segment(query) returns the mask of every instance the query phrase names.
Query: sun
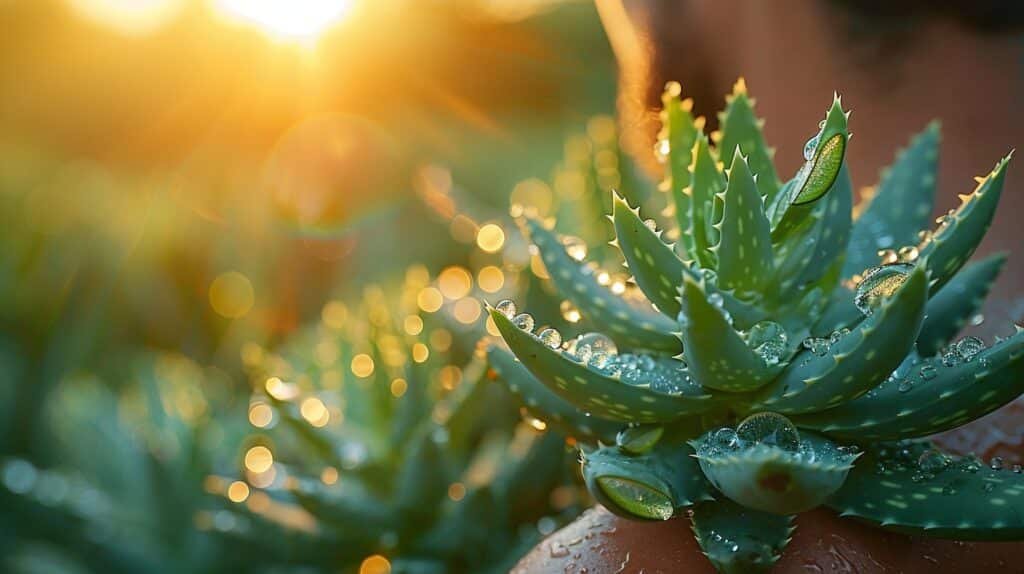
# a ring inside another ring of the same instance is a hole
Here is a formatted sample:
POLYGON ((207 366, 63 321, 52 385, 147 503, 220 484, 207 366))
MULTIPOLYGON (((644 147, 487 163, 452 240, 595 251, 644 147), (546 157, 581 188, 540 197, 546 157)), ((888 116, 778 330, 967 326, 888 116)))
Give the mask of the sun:
POLYGON ((354 0, 216 0, 216 5, 224 14, 232 19, 248 23, 257 27, 273 38, 282 40, 307 41, 315 40, 323 31, 344 19, 352 10, 354 0))

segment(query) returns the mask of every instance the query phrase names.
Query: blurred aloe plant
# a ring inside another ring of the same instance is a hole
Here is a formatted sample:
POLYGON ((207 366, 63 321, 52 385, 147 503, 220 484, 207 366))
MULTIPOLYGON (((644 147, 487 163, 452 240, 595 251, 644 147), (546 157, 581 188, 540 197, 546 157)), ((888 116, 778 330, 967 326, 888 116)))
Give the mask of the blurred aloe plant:
POLYGON ((204 517, 223 525, 231 521, 230 513, 210 514, 218 499, 203 490, 203 478, 216 471, 245 436, 244 418, 226 416, 232 388, 225 374, 217 369, 206 369, 177 354, 121 351, 115 366, 101 376, 82 370, 66 375, 54 388, 41 415, 50 431, 47 444, 38 447, 48 455, 32 460, 18 456, 0 458, 0 566, 11 574, 101 572, 122 573, 151 572, 155 573, 253 571, 261 563, 255 555, 233 552, 200 529, 204 517))
POLYGON ((949 538, 995 540, 1024 538, 1024 479, 1019 468, 949 456, 919 438, 965 424, 1015 399, 1024 389, 1024 336, 1021 331, 988 347, 976 337, 954 338, 978 308, 1005 259, 1003 253, 965 266, 992 221, 1010 157, 1001 160, 954 209, 929 226, 935 190, 939 129, 933 124, 916 136, 885 173, 870 204, 854 220, 852 185, 844 160, 851 133, 838 95, 803 151, 805 163, 789 182, 780 180, 742 79, 729 97, 717 131, 705 136, 703 118, 695 118, 677 83, 667 85, 657 153, 665 168, 663 203, 644 219, 628 198, 613 195, 610 216, 616 246, 633 277, 610 283, 608 272, 582 262, 587 251, 536 217, 521 220, 555 288, 595 331, 567 340, 551 328, 534 333, 534 318, 505 299, 489 312, 508 347, 493 343, 487 351, 494 368, 536 416, 590 444, 581 450, 583 474, 590 492, 615 514, 660 521, 687 512, 702 550, 721 572, 768 571, 791 537, 792 515, 822 505, 891 530, 949 538))
POLYGON ((421 306, 435 307, 420 294, 438 292, 421 273, 413 272, 399 291, 368 288, 360 304, 350 307, 336 301, 325 306, 322 321, 288 340, 276 353, 250 346, 245 354, 256 390, 250 402, 250 421, 254 428, 243 458, 244 484, 214 477, 248 526, 234 535, 264 548, 265 562, 287 571, 359 571, 360 564, 389 564, 392 573, 504 572, 544 534, 577 515, 584 492, 573 484, 572 457, 561 434, 540 432, 543 423, 524 424, 505 388, 492 383, 482 352, 460 349, 443 314, 421 312, 421 306))

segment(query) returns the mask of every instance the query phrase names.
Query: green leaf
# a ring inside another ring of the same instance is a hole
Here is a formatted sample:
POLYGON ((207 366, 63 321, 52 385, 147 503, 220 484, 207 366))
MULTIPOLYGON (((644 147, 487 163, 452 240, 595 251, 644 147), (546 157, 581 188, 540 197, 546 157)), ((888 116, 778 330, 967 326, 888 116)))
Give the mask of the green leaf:
POLYGON ((792 450, 773 445, 736 443, 731 445, 718 445, 718 429, 708 433, 695 442, 696 457, 705 475, 716 488, 732 500, 747 507, 776 514, 786 515, 809 510, 821 504, 841 486, 856 455, 841 451, 827 440, 812 433, 801 432, 799 448, 792 450))
POLYGON ((569 435, 585 440, 599 440, 611 442, 623 424, 593 416, 587 417, 585 413, 553 392, 530 373, 522 363, 518 361, 512 353, 495 345, 490 345, 487 350, 487 355, 491 365, 501 379, 505 381, 512 392, 519 396, 526 408, 532 415, 569 435))
POLYGON ((726 189, 726 179, 719 167, 718 160, 713 156, 706 137, 698 137, 693 153, 694 157, 693 171, 689 193, 692 211, 692 230, 680 229, 682 234, 692 234, 694 243, 694 255, 701 267, 710 269, 716 267, 716 258, 710 247, 719 243, 719 232, 712 225, 718 222, 713 220, 715 201, 720 202, 719 195, 726 189))
POLYGON ((679 316, 686 361, 692 374, 704 387, 731 392, 743 392, 753 390, 770 381, 782 368, 783 364, 768 366, 758 354, 749 347, 724 317, 721 310, 708 301, 708 297, 699 284, 689 278, 685 278, 682 299, 682 311, 679 316))
POLYGON ((895 369, 912 349, 923 318, 926 295, 926 274, 923 268, 917 267, 896 294, 887 300, 852 331, 839 339, 824 356, 817 356, 807 350, 794 358, 785 371, 763 391, 755 402, 755 407, 788 414, 806 413, 838 405, 856 398, 876 386, 895 369))
POLYGON ((691 516, 692 525, 697 541, 706 555, 718 571, 727 574, 740 574, 768 572, 779 558, 783 550, 790 540, 793 530, 792 517, 762 512, 741 506, 727 499, 698 503, 691 516))
POLYGON ((650 373, 638 373, 632 384, 628 384, 615 374, 606 374, 579 362, 572 356, 562 351, 549 348, 534 336, 519 329, 503 314, 492 309, 491 317, 511 350, 534 376, 555 393, 585 412, 615 421, 653 423, 670 421, 683 416, 705 412, 712 407, 711 397, 683 371, 679 370, 679 362, 664 359, 657 361, 658 368, 650 373), (650 385, 652 377, 670 372, 675 379, 677 394, 669 394, 652 389, 650 385))
POLYGON ((923 356, 933 355, 956 336, 966 324, 980 309, 991 287, 1006 261, 1007 253, 999 253, 983 260, 970 264, 957 274, 928 301, 925 319, 917 341, 917 351, 923 356))
POLYGON ((1024 475, 1008 471, 994 471, 973 458, 955 459, 929 449, 928 443, 898 445, 868 452, 856 465, 842 488, 829 500, 828 505, 844 516, 856 517, 887 529, 912 534, 964 540, 1024 540, 1024 514, 1020 510, 1024 496, 1024 475))
POLYGON ((613 218, 618 244, 639 287, 658 310, 670 317, 674 317, 678 314, 680 306, 678 292, 680 276, 692 273, 676 255, 672 247, 663 242, 659 233, 647 227, 639 216, 639 209, 633 210, 617 193, 613 199, 613 218))
POLYGON ((854 224, 842 276, 850 277, 878 264, 877 251, 881 249, 897 249, 901 246, 916 245, 918 241, 917 233, 930 227, 930 216, 934 202, 937 177, 937 162, 940 138, 940 130, 938 122, 934 122, 912 139, 908 147, 899 152, 893 164, 884 171, 876 192, 854 224))
POLYGON ((751 171, 758 175, 758 187, 765 196, 767 201, 771 201, 779 191, 781 185, 772 160, 774 153, 766 144, 762 133, 763 121, 757 119, 753 111, 754 102, 747 94, 745 82, 741 79, 736 82, 731 95, 727 99, 726 109, 720 117, 721 137, 716 143, 720 158, 732 158, 738 148, 748 159, 751 171))
POLYGON ((724 195, 724 209, 722 221, 716 225, 721 234, 720 242, 714 249, 718 262, 717 272, 720 286, 740 292, 757 292, 773 277, 773 260, 769 223, 765 216, 763 203, 753 176, 745 159, 736 151, 728 175, 728 183, 724 195))
POLYGON ((537 220, 527 219, 526 224, 529 235, 539 251, 552 281, 559 291, 577 307, 586 319, 607 330, 609 336, 618 343, 627 347, 648 349, 678 354, 681 346, 679 340, 672 333, 675 329, 675 322, 653 309, 636 307, 598 283, 595 274, 586 269, 569 255, 555 233, 545 228, 537 220))
POLYGON ((939 357, 920 360, 912 356, 884 383, 863 396, 833 409, 795 418, 802 427, 814 428, 832 436, 863 440, 891 440, 929 435, 956 427, 978 418, 1017 398, 1024 390, 1024 333, 1019 333, 983 351, 969 361, 946 366, 939 357))
POLYGON ((689 99, 681 101, 681 86, 675 82, 669 82, 662 97, 663 109, 661 113, 662 127, 658 140, 658 152, 664 159, 666 164, 664 185, 670 189, 675 209, 675 214, 681 233, 680 239, 686 254, 692 257, 694 252, 693 236, 686 232, 692 228, 691 217, 691 196, 683 190, 690 186, 690 166, 692 159, 691 151, 700 131, 691 113, 693 101, 689 99))
POLYGON ((1012 153, 1001 160, 989 174, 979 181, 978 186, 972 194, 961 197, 962 203, 933 234, 920 251, 920 257, 925 260, 931 277, 930 292, 934 293, 950 280, 973 253, 986 233, 995 213, 1003 187, 1006 172, 1012 153))
POLYGON ((712 499, 711 488, 699 468, 690 446, 677 438, 670 441, 667 437, 648 453, 637 455, 629 455, 614 447, 603 447, 595 451, 583 454, 583 476, 589 490, 599 502, 615 514, 649 520, 666 520, 672 517, 678 510, 689 507, 698 502, 712 499))

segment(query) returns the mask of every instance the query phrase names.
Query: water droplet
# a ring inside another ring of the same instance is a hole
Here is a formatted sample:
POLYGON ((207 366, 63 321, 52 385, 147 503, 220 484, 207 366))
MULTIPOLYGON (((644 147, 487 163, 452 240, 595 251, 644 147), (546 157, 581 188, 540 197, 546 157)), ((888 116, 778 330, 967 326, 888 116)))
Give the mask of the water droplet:
POLYGON ((993 470, 998 471, 1003 470, 1004 466, 1004 459, 998 456, 994 456, 990 461, 989 467, 993 470))
POLYGON ((984 323, 985 318, 983 314, 979 313, 971 317, 969 322, 971 326, 979 326, 984 323))
POLYGON ((835 345, 846 336, 849 335, 850 331, 848 328, 842 328, 838 330, 831 333, 829 339, 829 345, 835 345))
POLYGON ((926 381, 933 379, 937 376, 937 371, 935 367, 931 364, 927 364, 922 366, 919 372, 922 379, 926 381))
POLYGON ((895 263, 894 264, 878 266, 865 271, 862 280, 857 287, 854 302, 858 309, 866 316, 870 316, 876 307, 880 305, 883 300, 895 294, 907 279, 913 267, 907 264, 895 263))
POLYGON ((890 265, 899 262, 899 256, 897 251, 893 249, 882 249, 877 252, 881 265, 890 265))
POLYGON ((960 363, 960 357, 955 348, 956 347, 947 347, 941 351, 941 360, 943 365, 947 367, 953 367, 960 363))
POLYGON ((562 236, 562 243, 568 255, 576 261, 583 261, 587 256, 588 251, 586 243, 581 238, 574 236, 562 236))
POLYGON ((996 484, 992 482, 985 482, 982 486, 982 490, 987 493, 990 493, 994 491, 996 487, 996 484))
POLYGON ((820 134, 816 134, 809 139, 805 144, 803 151, 803 156, 806 161, 812 160, 817 149, 820 139, 820 134))
POLYGON ((514 301, 507 299, 501 301, 496 305, 495 309, 502 314, 511 320, 517 312, 517 307, 514 301))
POLYGON ((607 355, 614 355, 618 352, 616 344, 606 335, 599 333, 591 332, 579 336, 576 340, 576 345, 577 349, 584 347, 589 347, 593 353, 601 352, 607 355))
POLYGON ((534 319, 531 314, 525 313, 517 315, 512 319, 512 323, 520 329, 531 333, 535 324, 534 319))
POLYGON ((898 260, 903 263, 913 263, 919 256, 919 249, 915 246, 905 246, 900 248, 897 254, 898 256, 898 260))
POLYGON ((788 337, 783 327, 776 322, 765 320, 754 325, 746 334, 746 343, 752 349, 769 365, 776 365, 785 354, 788 337))
POLYGON ((828 354, 830 347, 829 340, 824 338, 816 337, 808 337, 802 341, 803 347, 808 349, 813 354, 820 357, 828 354))
POLYGON ((923 472, 934 474, 942 473, 951 463, 950 458, 937 449, 931 448, 921 454, 917 462, 919 469, 923 472))
POLYGON ((1024 470, 1024 466, 1023 468, 1021 464, 1014 464, 1012 467, 1012 472, 1019 474, 1021 474, 1024 470))
POLYGON ((904 379, 898 384, 897 389, 898 392, 903 393, 909 392, 913 388, 914 382, 912 379, 904 379))
POLYGON ((657 224, 655 220, 651 218, 648 218, 643 221, 644 226, 648 228, 649 230, 653 231, 657 231, 657 224))
POLYGON ((985 349, 985 343, 980 339, 973 336, 967 336, 958 341, 955 345, 956 352, 964 362, 969 362, 982 351, 985 349))
POLYGON ((558 349, 562 343, 562 338, 560 332, 552 328, 546 328, 540 332, 539 337, 542 342, 551 349, 558 349))
POLYGON ((708 445, 711 449, 724 450, 735 450, 739 445, 739 439, 735 430, 729 427, 725 427, 714 432, 710 437, 708 445))
POLYGON ((798 450, 800 446, 799 434, 795 426, 785 417, 777 413, 765 412, 752 415, 743 420, 736 428, 736 433, 739 440, 749 444, 760 444, 777 447, 794 452, 798 450))

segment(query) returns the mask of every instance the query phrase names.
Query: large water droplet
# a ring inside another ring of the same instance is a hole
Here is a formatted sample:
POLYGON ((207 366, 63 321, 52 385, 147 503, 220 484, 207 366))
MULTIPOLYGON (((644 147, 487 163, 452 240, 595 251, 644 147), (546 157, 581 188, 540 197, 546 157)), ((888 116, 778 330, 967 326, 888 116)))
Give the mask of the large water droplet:
POLYGON ((784 328, 778 323, 768 320, 764 320, 754 325, 746 334, 747 345, 757 353, 767 365, 776 365, 785 354, 788 341, 788 336, 784 328))
POLYGON ((740 441, 750 444, 759 444, 777 447, 794 452, 799 450, 800 444, 799 434, 796 428, 788 418, 776 413, 765 412, 755 414, 748 417, 737 426, 736 433, 740 441))
POLYGON ((937 376, 937 370, 932 364, 927 364, 922 366, 919 372, 920 376, 925 381, 933 379, 937 376))
POLYGON ((854 302, 858 309, 866 316, 870 316, 876 307, 880 305, 882 301, 896 293, 909 276, 913 266, 901 263, 878 266, 864 272, 862 281, 858 284, 855 295, 854 302))
POLYGON ((507 299, 501 301, 496 305, 495 309, 506 317, 510 319, 514 317, 517 312, 517 307, 514 301, 507 299))
POLYGON ((614 355, 618 352, 616 344, 607 336, 603 334, 594 332, 581 335, 576 340, 576 347, 578 350, 588 346, 592 353, 602 353, 606 355, 614 355))
POLYGON ((520 329, 531 333, 535 325, 534 317, 527 313, 523 313, 515 316, 512 320, 513 324, 520 329))
POLYGON ((673 516, 674 508, 671 499, 665 494, 645 484, 627 478, 612 476, 602 476, 597 478, 597 483, 606 496, 622 509, 629 513, 642 518, 662 520, 667 520, 673 516))
POLYGON ((955 349, 958 356, 965 362, 970 362, 976 356, 985 349, 985 343, 980 339, 973 336, 967 336, 958 341, 955 345, 955 349))
POLYGON ((540 332, 539 339, 547 346, 552 349, 558 349, 562 343, 562 338, 560 332, 552 328, 546 328, 540 332))

